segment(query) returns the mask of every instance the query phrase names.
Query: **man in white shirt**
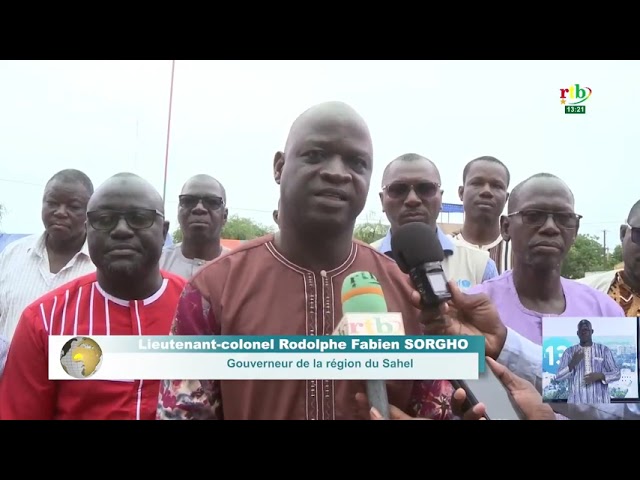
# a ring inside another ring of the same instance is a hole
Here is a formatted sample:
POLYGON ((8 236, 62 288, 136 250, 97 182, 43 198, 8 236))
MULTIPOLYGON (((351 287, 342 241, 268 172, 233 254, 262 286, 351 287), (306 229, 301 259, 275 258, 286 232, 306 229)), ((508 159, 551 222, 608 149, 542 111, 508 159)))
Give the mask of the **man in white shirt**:
POLYGON ((500 229, 500 217, 504 209, 509 196, 508 191, 510 180, 510 173, 508 169, 500 160, 490 156, 483 156, 470 161, 463 170, 463 185, 458 188, 459 199, 463 202, 465 217, 462 229, 452 235, 455 240, 468 246, 489 252, 490 257, 495 261, 499 275, 511 269, 512 253, 509 242, 503 240, 500 229))
POLYGON ((226 193, 224 188, 218 180, 206 174, 199 174, 186 181, 179 197, 178 220, 183 237, 182 242, 165 248, 160 259, 160 269, 179 275, 188 280, 204 265, 228 251, 220 242, 221 232, 227 220, 228 212, 226 205, 226 193))
POLYGON ((89 256, 86 243, 86 210, 89 199, 93 193, 93 184, 87 175, 75 169, 65 169, 52 176, 45 186, 41 214, 45 231, 40 234, 30 235, 9 244, 0 254, 0 335, 10 342, 21 314, 28 305, 44 294, 80 276, 96 270, 89 256))

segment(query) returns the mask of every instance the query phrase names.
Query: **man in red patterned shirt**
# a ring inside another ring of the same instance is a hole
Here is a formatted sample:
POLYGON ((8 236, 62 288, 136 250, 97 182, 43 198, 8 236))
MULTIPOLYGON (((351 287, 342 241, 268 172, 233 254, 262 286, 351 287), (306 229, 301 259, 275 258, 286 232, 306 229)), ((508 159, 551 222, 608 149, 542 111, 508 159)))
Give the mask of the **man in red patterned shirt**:
POLYGON ((123 173, 111 177, 94 193, 89 202, 87 216, 87 238, 90 256, 98 272, 80 277, 44 295, 25 309, 20 319, 10 347, 4 373, 0 381, 0 419, 118 420, 122 419, 151 420, 155 417, 160 382, 144 380, 120 381, 86 380, 53 381, 48 379, 48 335, 167 335, 185 280, 178 276, 160 270, 158 263, 169 225, 164 218, 162 198, 148 182, 133 174, 123 173))

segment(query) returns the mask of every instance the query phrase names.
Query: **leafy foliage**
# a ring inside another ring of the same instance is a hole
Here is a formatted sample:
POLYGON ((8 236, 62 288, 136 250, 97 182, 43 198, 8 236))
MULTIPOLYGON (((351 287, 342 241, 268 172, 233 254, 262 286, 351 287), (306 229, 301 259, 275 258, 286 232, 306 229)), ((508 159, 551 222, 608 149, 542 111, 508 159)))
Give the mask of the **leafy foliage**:
POLYGON ((606 253, 604 247, 600 242, 599 237, 585 234, 579 234, 564 263, 562 269, 562 275, 567 278, 571 278, 576 279, 584 277, 587 272, 607 271, 613 269, 618 263, 622 262, 622 252, 620 244, 616 247, 611 254, 606 253))
POLYGON ((387 233, 390 227, 381 223, 383 222, 371 223, 367 222, 356 225, 354 232, 354 238, 355 238, 369 244, 384 237, 387 233))
MULTIPOLYGON (((273 231, 271 227, 261 225, 249 218, 232 215, 227 220, 220 237, 224 239, 243 240, 250 240, 267 234, 273 231)), ((182 232, 178 227, 172 234, 172 236, 174 243, 178 243, 182 241, 182 232)))

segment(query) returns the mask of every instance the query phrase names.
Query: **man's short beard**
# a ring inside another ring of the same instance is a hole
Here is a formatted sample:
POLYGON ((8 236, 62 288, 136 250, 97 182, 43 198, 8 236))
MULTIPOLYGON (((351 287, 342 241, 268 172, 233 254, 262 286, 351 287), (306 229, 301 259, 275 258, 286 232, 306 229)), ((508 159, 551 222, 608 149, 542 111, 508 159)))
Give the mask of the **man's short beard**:
POLYGON ((558 262, 557 259, 551 259, 543 257, 535 256, 528 256, 526 260, 525 264, 533 270, 539 272, 543 273, 547 273, 553 271, 561 271, 564 262, 564 258, 558 262))
POLYGON ((105 265, 105 269, 106 273, 110 276, 121 276, 125 278, 132 278, 136 277, 136 273, 140 271, 140 265, 132 263, 124 263, 114 262, 105 265))

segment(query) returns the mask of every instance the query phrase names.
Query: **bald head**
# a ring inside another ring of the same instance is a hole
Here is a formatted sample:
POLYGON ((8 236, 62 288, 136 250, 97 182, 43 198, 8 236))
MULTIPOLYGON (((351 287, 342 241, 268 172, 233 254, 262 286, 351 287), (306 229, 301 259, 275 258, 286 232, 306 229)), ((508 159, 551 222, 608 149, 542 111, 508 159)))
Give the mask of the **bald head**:
POLYGON ((551 193, 565 197, 567 201, 573 207, 575 200, 573 193, 567 184, 561 178, 549 173, 538 173, 526 179, 518 184, 512 191, 508 201, 508 213, 512 213, 520 210, 524 198, 528 198, 533 195, 544 196, 551 193))
POLYGON ((188 194, 193 195, 195 191, 200 192, 207 192, 207 193, 219 196, 226 202, 226 192, 223 185, 218 180, 211 176, 206 174, 198 174, 189 178, 182 187, 181 194, 188 194))
POLYGON ((288 135, 284 151, 277 152, 274 158, 274 179, 280 186, 281 203, 278 212, 278 223, 282 232, 289 228, 302 230, 305 236, 312 236, 316 241, 319 235, 337 235, 351 242, 353 226, 366 202, 373 166, 373 150, 370 132, 363 118, 350 106, 342 102, 325 102, 308 109, 294 121, 288 135))
POLYGON ((627 219, 627 223, 632 226, 636 227, 640 226, 640 200, 639 200, 632 206, 629 212, 627 219))
POLYGON ((431 180, 441 184, 440 174, 438 169, 433 161, 425 157, 415 153, 408 153, 400 156, 390 162, 385 168, 382 179, 382 187, 393 181, 394 171, 405 165, 423 166, 425 170, 429 171, 429 176, 433 177, 431 180))
POLYGON ((296 118, 291 127, 289 133, 285 147, 285 154, 287 154, 295 139, 307 135, 310 129, 321 132, 329 127, 334 129, 336 125, 354 127, 360 129, 362 134, 368 136, 369 150, 372 151, 370 133, 367 124, 357 111, 346 103, 337 101, 331 101, 315 105, 309 108, 296 118))
POLYGON ((108 209, 139 208, 156 209, 164 214, 164 209, 162 197, 156 189, 145 179, 135 174, 127 172, 123 172, 112 176, 99 186, 95 191, 89 202, 87 210, 108 209), (129 207, 123 205, 127 203, 136 204, 129 207), (113 206, 114 202, 120 206, 113 206), (129 197, 129 202, 125 199, 129 197))
POLYGON ((159 270, 159 261, 170 223, 164 220, 163 199, 156 189, 146 180, 137 175, 125 172, 112 176, 97 188, 90 200, 87 215, 88 220, 87 239, 90 256, 98 271, 98 283, 109 293, 123 299, 146 298, 157 290, 161 276, 159 270))

